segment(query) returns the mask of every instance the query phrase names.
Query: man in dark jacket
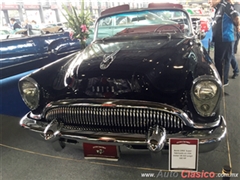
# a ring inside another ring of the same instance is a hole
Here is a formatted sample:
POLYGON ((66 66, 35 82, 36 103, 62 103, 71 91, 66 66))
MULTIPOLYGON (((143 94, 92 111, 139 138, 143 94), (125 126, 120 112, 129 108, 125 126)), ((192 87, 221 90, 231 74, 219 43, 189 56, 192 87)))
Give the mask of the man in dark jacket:
POLYGON ((22 28, 16 21, 14 18, 11 18, 10 21, 12 25, 13 29, 14 30, 22 28))
POLYGON ((208 2, 210 2, 211 6, 215 8, 215 15, 213 21, 212 30, 213 28, 213 39, 215 52, 214 53, 214 57, 215 65, 217 69, 222 80, 223 86, 228 85, 228 76, 229 72, 230 62, 232 58, 233 46, 232 46, 234 41, 236 41, 235 30, 237 28, 239 32, 239 15, 238 13, 235 9, 232 3, 226 0, 212 0, 208 2))

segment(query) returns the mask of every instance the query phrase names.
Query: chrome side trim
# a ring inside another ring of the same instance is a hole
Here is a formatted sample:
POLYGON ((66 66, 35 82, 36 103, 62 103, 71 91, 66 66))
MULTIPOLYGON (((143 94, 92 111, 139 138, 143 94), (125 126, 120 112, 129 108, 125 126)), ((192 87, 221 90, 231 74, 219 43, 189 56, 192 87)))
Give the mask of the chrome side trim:
POLYGON ((78 50, 73 50, 65 52, 60 53, 56 54, 59 56, 64 55, 71 53, 75 53, 80 51, 80 49, 78 50))
POLYGON ((14 67, 21 65, 28 64, 33 62, 40 61, 42 59, 47 59, 48 58, 46 55, 45 57, 41 57, 41 58, 34 59, 27 61, 19 63, 18 63, 11 65, 0 68, 0 70, 8 69, 14 67))

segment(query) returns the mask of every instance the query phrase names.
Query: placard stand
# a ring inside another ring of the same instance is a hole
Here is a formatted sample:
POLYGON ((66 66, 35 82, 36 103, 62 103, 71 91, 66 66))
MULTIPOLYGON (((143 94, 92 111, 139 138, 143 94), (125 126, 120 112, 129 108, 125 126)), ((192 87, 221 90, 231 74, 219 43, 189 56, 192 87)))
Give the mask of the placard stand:
POLYGON ((184 170, 197 171, 198 165, 199 144, 199 140, 197 139, 186 138, 178 139, 172 138, 170 139, 169 140, 169 169, 170 171, 177 170, 184 170))
POLYGON ((228 165, 224 165, 226 166, 223 166, 222 170, 222 174, 230 175, 227 177, 223 177, 222 180, 230 180, 230 176, 232 172, 232 168, 228 165))

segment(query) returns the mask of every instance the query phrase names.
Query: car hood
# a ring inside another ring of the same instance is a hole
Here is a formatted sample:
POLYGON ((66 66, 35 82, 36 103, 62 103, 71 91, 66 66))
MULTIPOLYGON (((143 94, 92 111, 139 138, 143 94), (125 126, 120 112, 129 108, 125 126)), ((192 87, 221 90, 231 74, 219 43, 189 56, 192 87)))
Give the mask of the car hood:
POLYGON ((190 39, 150 39, 148 40, 141 40, 105 42, 93 42, 82 51, 55 62, 51 65, 42 68, 37 72, 34 73, 30 76, 37 81, 44 91, 44 95, 46 103, 52 101, 68 98, 103 98, 126 99, 142 100, 158 102, 170 104, 181 108, 190 92, 192 85, 193 79, 202 75, 211 75, 215 76, 215 72, 210 64, 210 60, 206 59, 198 43, 190 39), (42 78, 43 73, 46 78, 42 78))
POLYGON ((93 43, 88 47, 79 55, 75 58, 69 67, 68 72, 68 85, 77 84, 72 81, 86 80, 91 81, 90 86, 97 83, 99 84, 102 79, 109 79, 109 81, 114 81, 121 80, 125 82, 130 81, 136 81, 139 86, 150 86, 155 90, 167 92, 175 92, 181 89, 185 89, 187 77, 191 71, 193 71, 197 61, 196 56, 192 50, 192 44, 191 40, 181 39, 170 39, 150 40, 137 40, 125 42, 103 43, 93 43), (189 58, 191 52, 193 57, 189 58))

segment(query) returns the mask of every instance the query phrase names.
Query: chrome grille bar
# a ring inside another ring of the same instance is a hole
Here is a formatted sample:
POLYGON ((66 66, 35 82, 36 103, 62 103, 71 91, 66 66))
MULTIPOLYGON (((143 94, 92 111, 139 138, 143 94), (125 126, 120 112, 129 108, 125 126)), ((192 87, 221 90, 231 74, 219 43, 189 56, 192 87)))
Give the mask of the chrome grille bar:
POLYGON ((49 108, 45 113, 45 117, 49 122, 54 119, 60 120, 66 127, 70 127, 73 129, 77 129, 90 131, 120 132, 118 133, 136 133, 145 134, 149 128, 157 124, 162 127, 163 127, 169 132, 175 133, 184 129, 184 125, 181 119, 177 116, 168 112, 160 111, 156 109, 145 108, 127 107, 115 107, 93 106, 76 106, 60 106, 49 108))

